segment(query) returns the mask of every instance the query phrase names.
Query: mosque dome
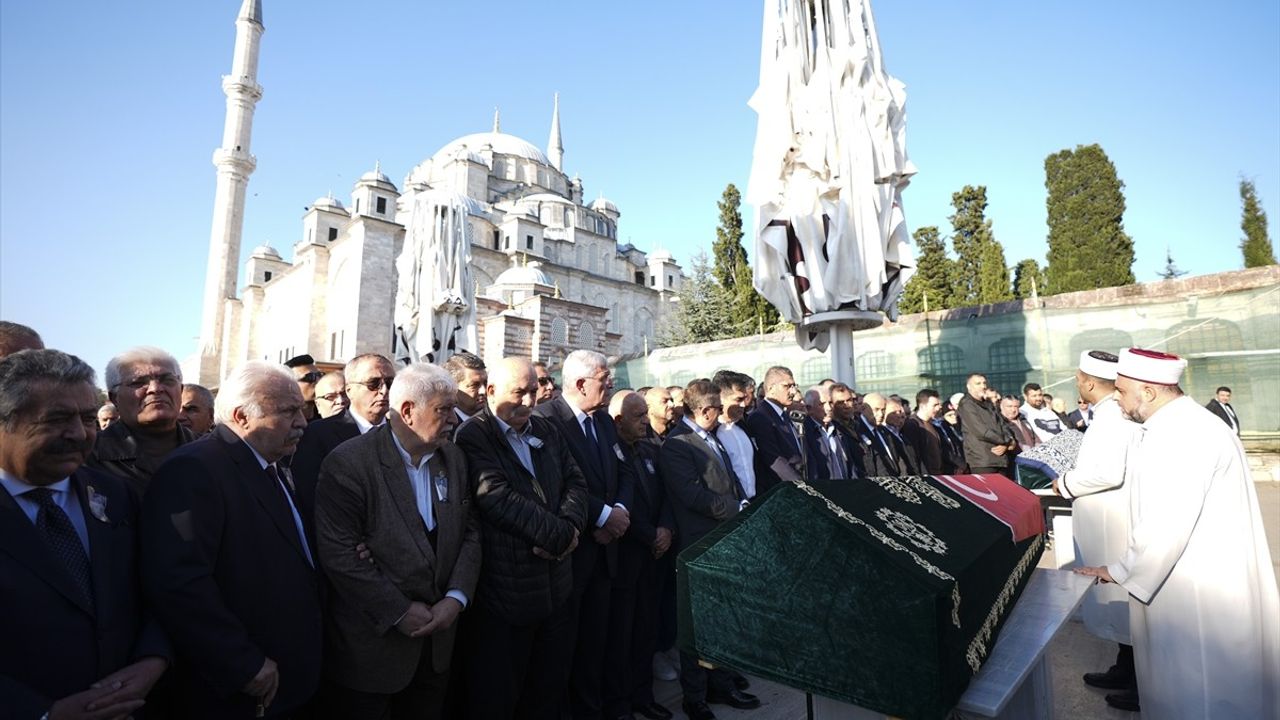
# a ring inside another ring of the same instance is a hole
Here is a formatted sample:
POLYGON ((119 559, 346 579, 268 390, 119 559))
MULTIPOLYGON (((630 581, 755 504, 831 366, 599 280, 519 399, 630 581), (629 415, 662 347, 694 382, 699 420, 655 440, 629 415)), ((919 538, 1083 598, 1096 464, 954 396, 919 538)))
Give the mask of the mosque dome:
POLYGON ((621 215, 616 205, 611 201, 603 197, 599 197, 591 203, 590 208, 598 212, 605 213, 611 213, 615 215, 621 215))
POLYGON ((360 177, 358 182, 363 183, 367 183, 384 184, 389 185, 394 188, 395 187, 387 175, 381 172, 379 167, 375 169, 365 173, 360 177))
POLYGON ((532 261, 525 265, 515 264, 500 274, 494 281, 494 285, 499 286, 537 285, 552 286, 553 282, 541 269, 541 262, 532 261))
POLYGON ((312 209, 328 210, 335 212, 346 213, 346 209, 339 200, 330 196, 325 196, 315 200, 312 204, 312 209))
POLYGON ((282 258, 278 251, 272 247, 264 244, 254 248, 251 254, 251 257, 274 260, 282 260, 282 258))
POLYGON ((518 137, 500 132, 484 132, 467 135, 454 140, 444 146, 431 157, 433 161, 447 162, 455 158, 460 151, 477 153, 488 144, 494 153, 518 157, 546 165, 551 164, 544 152, 534 145, 518 137))

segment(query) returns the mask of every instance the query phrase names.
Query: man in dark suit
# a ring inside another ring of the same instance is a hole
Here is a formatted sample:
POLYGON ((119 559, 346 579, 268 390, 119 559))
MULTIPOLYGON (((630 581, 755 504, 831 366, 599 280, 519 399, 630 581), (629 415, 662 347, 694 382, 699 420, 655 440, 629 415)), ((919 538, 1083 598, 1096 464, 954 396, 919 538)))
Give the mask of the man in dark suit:
POLYGON ((628 529, 635 481, 631 466, 620 461, 617 433, 606 407, 612 387, 612 379, 605 357, 596 351, 580 350, 568 354, 562 366, 563 384, 561 397, 536 406, 534 414, 551 422, 564 439, 585 478, 588 492, 588 526, 592 531, 582 539, 573 556, 574 595, 578 625, 575 653, 570 683, 570 699, 574 718, 595 718, 601 715, 605 656, 608 640, 609 606, 612 580, 617 572, 617 542, 628 529))
MULTIPOLYGON (((677 527, 678 552, 695 543, 722 522, 735 516, 746 499, 727 455, 715 434, 722 405, 719 389, 708 380, 694 380, 685 389, 686 416, 673 427, 660 452, 660 467, 677 527)), ((720 667, 709 671, 700 666, 695 656, 681 651, 680 681, 683 694, 683 710, 690 720, 710 720, 715 718, 707 703, 725 704, 741 709, 757 708, 761 703, 755 695, 736 689, 731 671, 720 667)))
POLYGON ((456 629, 455 620, 473 597, 480 567, 480 529, 473 509, 465 457, 448 439, 453 431, 456 384, 442 368, 418 363, 400 370, 390 396, 391 408, 385 424, 335 449, 324 461, 317 490, 316 545, 320 563, 332 585, 326 625, 325 678, 329 689, 325 708, 334 718, 404 719, 441 717, 456 629), (363 542, 373 562, 358 557, 351 549, 363 542))
POLYGON ((746 430, 756 442, 755 459, 757 494, 762 494, 782 481, 797 481, 801 479, 800 469, 803 465, 803 453, 798 435, 787 413, 797 405, 800 398, 793 375, 789 369, 781 366, 773 366, 767 371, 762 384, 764 398, 746 418, 746 430))
POLYGON ((1232 392, 1230 388, 1225 386, 1221 386, 1216 389, 1215 398, 1207 403, 1205 407, 1232 428, 1239 437, 1241 429, 1238 417, 1230 403, 1232 392))
POLYGON ((365 354, 352 359, 344 368, 349 406, 346 412, 310 423, 289 463, 300 502, 309 518, 314 510, 315 489, 323 459, 337 446, 382 424, 390 406, 388 398, 396 371, 390 360, 378 354, 365 354))
POLYGON ((886 410, 883 424, 876 429, 884 435, 887 446, 892 449, 900 477, 921 475, 919 458, 914 447, 908 442, 902 434, 902 429, 907 418, 907 414, 905 402, 898 399, 889 398, 886 403, 886 410))
POLYGON ((852 458, 855 445, 848 442, 846 436, 834 422, 833 407, 829 386, 818 385, 806 391, 804 398, 807 414, 804 424, 804 439, 806 450, 808 479, 850 479, 856 471, 852 458))
POLYGON ((864 451, 864 462, 867 474, 871 477, 896 477, 902 474, 900 465, 902 453, 896 451, 892 435, 885 429, 884 425, 888 410, 888 399, 881 394, 873 392, 866 395, 862 403, 862 414, 855 426, 859 431, 859 438, 864 451))
POLYGON ((154 476, 142 511, 143 583, 155 613, 176 649, 175 694, 182 718, 224 718, 287 717, 299 711, 315 693, 320 679, 322 642, 321 583, 307 539, 309 520, 298 508, 289 473, 278 461, 292 453, 306 426, 302 396, 291 373, 280 365, 252 360, 233 371, 220 388, 215 407, 219 425, 208 438, 184 446, 170 456, 154 476))
POLYGON ((487 385, 487 370, 482 358, 472 353, 464 351, 450 356, 442 366, 457 384, 456 403, 454 414, 457 421, 454 431, 455 437, 458 428, 473 416, 481 411, 485 404, 485 393, 487 385))
POLYGON ((1092 409, 1087 401, 1080 397, 1077 402, 1077 409, 1067 414, 1066 423, 1067 427, 1082 431, 1086 431, 1092 419, 1092 409))
POLYGON ((862 425, 862 401, 848 385, 838 382, 830 385, 829 390, 832 406, 832 424, 845 447, 850 461, 850 477, 855 478, 866 477, 865 457, 866 448, 858 432, 858 427, 862 425))
POLYGON ((617 429, 623 461, 631 466, 636 481, 631 509, 631 523, 618 545, 618 571, 614 580, 610 608, 609 640, 604 679, 604 717, 627 719, 633 712, 660 720, 672 717, 671 712, 655 701, 652 691, 652 659, 657 647, 657 612, 662 580, 656 563, 671 549, 675 525, 658 470, 658 445, 646 439, 648 407, 645 398, 628 389, 614 393, 608 409, 617 429))
POLYGON ((158 626, 144 613, 139 584, 136 527, 137 499, 124 480, 82 467, 96 438, 98 401, 93 369, 77 358, 54 350, 28 350, 0 359, 0 546, 0 715, 7 718, 122 717, 138 713, 147 695, 167 667, 170 650, 158 626))
POLYGON ((938 428, 932 423, 938 416, 942 406, 937 390, 926 388, 916 392, 916 411, 905 420, 901 432, 903 437, 914 450, 919 461, 918 472, 931 475, 946 474, 950 472, 945 461, 944 441, 938 428))
POLYGON ((556 720, 568 681, 574 622, 570 600, 573 587, 572 567, 569 559, 588 520, 586 481, 560 435, 547 419, 531 415, 538 387, 530 361, 520 358, 507 358, 488 370, 487 407, 458 433, 458 447, 465 453, 482 530, 483 557, 474 604, 463 618, 459 643, 465 647, 466 705, 473 718, 502 720, 513 717, 556 720))

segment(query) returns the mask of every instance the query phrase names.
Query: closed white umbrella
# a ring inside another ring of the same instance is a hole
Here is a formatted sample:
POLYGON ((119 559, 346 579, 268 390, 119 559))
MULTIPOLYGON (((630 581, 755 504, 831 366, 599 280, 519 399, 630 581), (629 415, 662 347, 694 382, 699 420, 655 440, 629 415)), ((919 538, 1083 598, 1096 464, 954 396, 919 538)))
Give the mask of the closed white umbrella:
MULTIPOLYGON (((747 199, 757 207, 755 286, 787 320, 801 326, 813 315, 848 310, 882 312, 895 320, 897 299, 915 264, 901 203, 901 192, 915 172, 905 150, 905 86, 885 72, 869 0, 765 0, 759 87, 749 103, 759 117, 747 199)), ((798 328, 797 339, 803 347, 826 349, 827 332, 811 325, 798 328)))
POLYGON ((396 261, 398 280, 394 314, 395 334, 394 358, 405 363, 421 361, 440 363, 463 350, 478 352, 477 342, 474 285, 470 271, 471 245, 468 216, 469 199, 455 194, 429 190, 416 193, 412 200, 403 248, 396 261))

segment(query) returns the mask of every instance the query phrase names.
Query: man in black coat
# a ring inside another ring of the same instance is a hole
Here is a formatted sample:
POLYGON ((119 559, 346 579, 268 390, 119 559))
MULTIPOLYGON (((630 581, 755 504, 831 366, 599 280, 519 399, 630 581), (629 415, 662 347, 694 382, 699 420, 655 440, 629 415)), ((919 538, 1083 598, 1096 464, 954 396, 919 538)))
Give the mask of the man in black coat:
POLYGON ((549 421, 531 414, 538 387, 530 361, 520 358, 507 358, 488 370, 487 407, 458 431, 457 446, 465 453, 481 526, 482 558, 475 601, 463 618, 459 642, 465 648, 466 706, 475 720, 520 718, 558 719, 573 651, 571 602, 573 570, 569 559, 587 522, 587 492, 584 477, 561 437, 549 421))
POLYGON ((588 494, 588 529, 574 553, 573 562, 575 612, 578 618, 575 653, 570 683, 570 700, 575 718, 598 718, 602 710, 605 654, 609 639, 609 606, 613 580, 617 572, 617 542, 628 529, 635 478, 630 465, 621 461, 617 433, 606 407, 613 382, 604 355, 593 351, 579 350, 567 355, 562 368, 563 384, 561 397, 536 406, 534 414, 551 422, 564 440, 585 478, 588 494))
POLYGON ((658 445, 646 439, 648 407, 645 398, 630 390, 621 390, 611 398, 609 412, 617 428, 623 461, 630 465, 637 480, 634 490, 630 526, 618 544, 618 571, 614 580, 610 608, 609 640, 604 680, 604 716, 610 718, 629 717, 633 711, 651 718, 670 718, 672 713, 655 701, 652 692, 652 659, 657 647, 658 600, 662 584, 657 562, 671 550, 675 524, 658 469, 658 445))
MULTIPOLYGON (((722 404, 718 388, 708 380, 694 380, 685 389, 686 416, 673 427, 660 452, 660 468, 677 527, 678 551, 689 547, 722 522, 737 515, 746 497, 732 468, 731 462, 715 435, 722 404)), ((731 671, 721 668, 708 671, 700 666, 695 656, 681 651, 680 681, 683 693, 683 710, 690 720, 709 720, 715 717, 707 703, 725 704, 741 709, 757 708, 761 703, 756 696, 736 689, 731 671)))
POLYGON ((800 399, 792 373, 787 367, 775 366, 767 370, 761 385, 764 393, 763 400, 746 417, 746 430, 756 443, 755 459, 757 495, 762 494, 782 481, 796 481, 802 479, 799 470, 803 464, 803 452, 798 435, 787 412, 797 406, 800 399))
POLYGON ((1230 388, 1225 386, 1221 386, 1216 389, 1215 398, 1206 403, 1205 407, 1232 428, 1239 437, 1241 429, 1238 417, 1230 403, 1232 392, 1230 388))
POLYGON ((98 403, 93 370, 79 359, 55 350, 29 350, 0 359, 0 547, 0 716, 16 718, 110 716, 138 715, 146 696, 167 667, 170 650, 157 624, 144 613, 139 581, 136 531, 137 499, 124 480, 82 467, 96 437, 98 403))
POLYGON ((309 424, 292 458, 288 463, 304 512, 310 517, 314 510, 315 489, 321 465, 329 453, 341 443, 358 436, 383 423, 389 408, 389 394, 396 370, 389 359, 377 354, 365 354, 352 359, 344 368, 345 388, 350 404, 345 412, 309 424))
POLYGON ((969 375, 966 384, 966 394, 959 402, 957 412, 963 431, 965 458, 971 474, 1011 474, 1009 463, 1016 445, 1012 432, 991 400, 987 399, 987 384, 985 376, 979 373, 969 375))
POLYGON ((829 387, 816 386, 805 392, 805 403, 807 414, 804 424, 804 440, 806 448, 806 472, 808 479, 849 479, 858 475, 853 458, 858 449, 856 444, 835 424, 833 412, 834 408, 829 387))
POLYGON ((926 387, 916 393, 916 412, 905 419, 901 432, 903 437, 913 448, 919 461, 918 469, 920 473, 934 475, 950 473, 945 458, 944 441, 938 428, 933 423, 942 407, 937 391, 926 387))
POLYGON ((904 465, 902 453, 897 447, 892 436, 884 425, 888 410, 888 400, 881 393, 869 393, 863 398, 862 415, 855 425, 860 433, 860 438, 864 452, 864 462, 868 477, 896 477, 902 475, 904 465))
POLYGON ((154 611, 177 651, 175 694, 182 718, 224 718, 287 717, 299 711, 314 695, 320 678, 322 642, 321 582, 307 538, 308 517, 299 511, 289 473, 278 462, 293 451, 306 425, 301 392, 287 368, 262 361, 249 361, 225 379, 215 403, 219 425, 211 436, 178 449, 159 469, 143 502, 143 583, 154 611))

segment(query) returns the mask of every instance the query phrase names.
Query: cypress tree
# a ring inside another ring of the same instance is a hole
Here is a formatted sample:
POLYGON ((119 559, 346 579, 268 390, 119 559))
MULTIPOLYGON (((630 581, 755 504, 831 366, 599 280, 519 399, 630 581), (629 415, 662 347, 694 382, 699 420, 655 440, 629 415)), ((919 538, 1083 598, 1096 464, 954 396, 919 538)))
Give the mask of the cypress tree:
POLYGON ((752 273, 742 241, 743 235, 743 224, 740 210, 741 196, 737 187, 730 182, 726 187, 718 204, 719 222, 712 250, 714 262, 712 273, 716 281, 728 297, 734 333, 729 336, 750 334, 762 325, 767 331, 779 323, 780 317, 776 309, 754 289, 752 273))
POLYGON ((1033 283, 1038 294, 1043 294, 1045 285, 1044 274, 1038 263, 1035 259, 1028 258, 1019 262, 1014 271, 1013 288, 1013 296, 1018 299, 1025 299, 1032 297, 1033 283))
POLYGON ((1004 260, 1003 248, 995 238, 991 220, 984 216, 987 203, 985 186, 967 186, 953 195, 952 202, 955 212, 950 218, 954 230, 952 241, 956 256, 952 287, 951 306, 955 307, 1003 301, 1012 298, 1009 279, 1009 272, 1004 260))
POLYGON ((899 306, 902 313, 922 312, 925 308, 924 294, 928 294, 928 310, 937 310, 951 307, 952 282, 955 264, 947 255, 945 243, 936 226, 926 226, 916 230, 912 235, 918 250, 916 272, 906 284, 899 306))
POLYGON ((1244 266, 1248 268, 1263 266, 1277 263, 1268 234, 1266 213, 1261 209, 1253 181, 1241 178, 1239 186, 1239 191, 1243 206, 1241 227, 1245 234, 1240 246, 1243 254, 1244 266))
POLYGON ((1046 271, 1047 294, 1051 294, 1132 284, 1135 280, 1132 270, 1134 255, 1133 240, 1124 232, 1123 215, 1125 209, 1124 184, 1118 177, 1114 165, 1100 146, 1094 144, 1049 155, 1045 161, 1047 198, 1048 264, 1046 271))

